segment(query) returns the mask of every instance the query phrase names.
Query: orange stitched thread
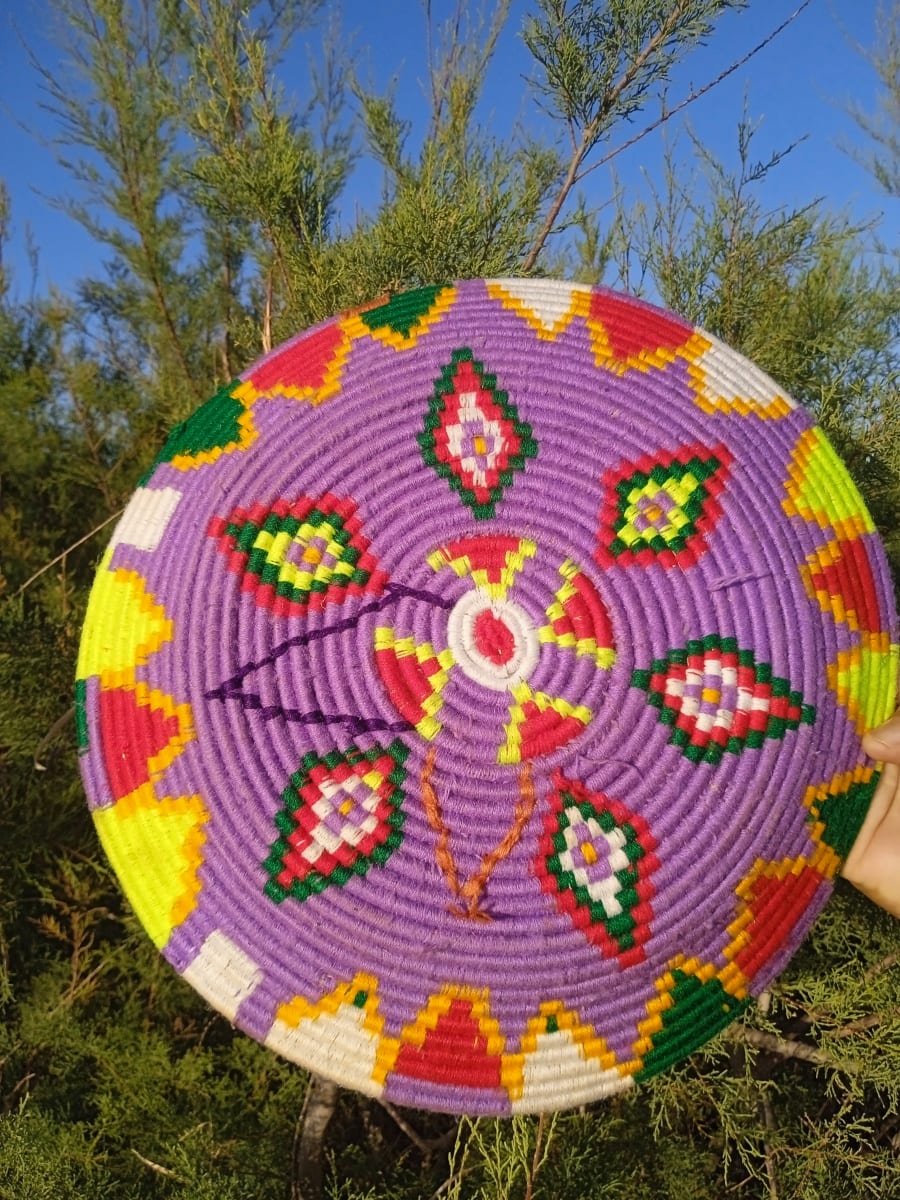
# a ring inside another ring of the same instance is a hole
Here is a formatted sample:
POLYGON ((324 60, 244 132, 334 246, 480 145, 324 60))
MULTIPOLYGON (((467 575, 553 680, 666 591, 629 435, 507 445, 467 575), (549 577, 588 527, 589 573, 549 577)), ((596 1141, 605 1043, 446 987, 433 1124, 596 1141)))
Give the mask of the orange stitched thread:
POLYGON ((423 804, 429 825, 439 835, 435 850, 435 859, 452 893, 468 902, 466 908, 455 904, 447 910, 458 916, 481 921, 493 920, 479 905, 483 891, 495 867, 508 856, 517 844, 534 811, 536 798, 530 762, 524 762, 519 775, 520 799, 514 811, 514 821, 508 832, 494 850, 484 856, 478 870, 464 885, 460 885, 458 869, 450 845, 450 830, 443 821, 437 794, 431 781, 434 771, 437 747, 429 747, 421 774, 421 784, 423 804))
POLYGON ((421 782, 422 798, 426 816, 431 827, 438 835, 438 841, 435 850, 435 859, 453 894, 459 896, 461 892, 457 868, 450 846, 450 829, 444 824, 441 814, 439 801, 431 780, 434 770, 437 748, 433 746, 428 750, 421 774, 421 782))
POLYGON ((520 798, 514 811, 514 822, 503 839, 494 850, 484 856, 477 872, 463 886, 461 895, 470 900, 467 916, 475 916, 479 915, 478 902, 491 874, 497 865, 510 854, 519 841, 534 811, 536 800, 536 792, 533 784, 531 763, 527 760, 522 766, 519 775, 520 798))

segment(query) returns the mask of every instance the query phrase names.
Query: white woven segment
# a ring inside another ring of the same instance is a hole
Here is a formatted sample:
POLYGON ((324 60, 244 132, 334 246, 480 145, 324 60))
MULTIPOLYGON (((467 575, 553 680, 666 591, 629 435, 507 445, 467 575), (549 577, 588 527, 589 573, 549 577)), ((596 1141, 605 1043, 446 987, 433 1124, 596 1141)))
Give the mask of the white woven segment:
POLYGON ((692 373, 699 397, 713 408, 724 409, 737 405, 741 402, 752 410, 766 411, 776 405, 786 410, 796 408, 797 404, 769 376, 753 363, 729 348, 710 334, 703 331, 702 336, 711 343, 710 348, 702 355, 692 373))
POLYGON ((342 1085, 372 1096, 380 1096, 383 1089, 374 1077, 378 1036, 367 1027, 367 1015, 364 1009, 344 1003, 333 1013, 322 1011, 313 1016, 303 1016, 295 1026, 281 1019, 275 1020, 265 1040, 265 1045, 293 1061, 317 1069, 317 1064, 327 1063, 329 1076, 342 1085))
POLYGON ((512 278, 487 280, 489 292, 493 291, 498 297, 517 303, 535 323, 548 332, 557 331, 567 323, 571 316, 575 297, 580 293, 590 296, 590 289, 560 281, 513 279, 512 278))
POLYGON ((125 544, 147 552, 157 549, 183 494, 170 486, 158 489, 140 488, 135 492, 113 534, 110 546, 125 544))
POLYGON ((216 930, 207 937, 196 957, 183 973, 183 978, 190 984, 229 1020, 233 1022, 240 1006, 254 991, 262 980, 263 974, 254 961, 221 931, 216 930))
POLYGON ((525 1057, 523 1069, 523 1088, 521 1097, 512 1102, 512 1113, 534 1112, 561 1104, 574 1106, 625 1091, 634 1086, 633 1076, 624 1076, 615 1068, 604 1068, 597 1058, 585 1054, 583 1047, 575 1041, 570 1030, 560 1030, 554 1033, 537 1034, 535 1049, 525 1057))

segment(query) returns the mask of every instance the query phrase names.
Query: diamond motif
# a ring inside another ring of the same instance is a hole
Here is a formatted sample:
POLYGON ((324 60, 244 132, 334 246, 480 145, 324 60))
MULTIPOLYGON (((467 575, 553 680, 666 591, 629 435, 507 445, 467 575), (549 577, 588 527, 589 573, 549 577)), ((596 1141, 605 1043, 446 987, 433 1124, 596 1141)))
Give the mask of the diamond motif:
POLYGON ((690 443, 673 452, 661 451, 654 456, 646 455, 634 462, 626 461, 606 473, 603 479, 605 493, 599 519, 599 535, 595 558, 601 566, 658 563, 667 568, 692 565, 707 549, 706 539, 721 515, 721 509, 717 498, 725 487, 733 457, 723 444, 711 448, 698 443, 690 443))
POLYGON ((654 660, 648 670, 634 670, 631 685, 649 692, 649 703, 659 710, 659 722, 672 727, 669 743, 679 746, 686 757, 694 762, 718 763, 726 751, 737 754, 748 748, 759 749, 766 739, 779 739, 802 724, 814 724, 816 709, 803 703, 801 692, 792 689, 789 680, 774 676, 770 664, 756 662, 753 650, 739 650, 736 639, 714 635, 688 642, 686 648, 671 650, 665 658, 654 660))
POLYGON ((559 911, 565 913, 590 942, 598 946, 605 957, 616 959, 625 968, 645 959, 644 945, 650 935, 653 912, 650 902, 655 890, 651 876, 659 864, 655 853, 656 843, 644 819, 628 810, 622 803, 557 774, 534 869, 544 890, 554 895, 559 911))
POLYGON ((307 753, 282 795, 283 806, 275 816, 275 824, 280 834, 263 865, 269 876, 263 891, 278 904, 290 896, 302 901, 333 883, 343 887, 354 875, 364 875, 373 863, 382 866, 402 841, 402 828, 405 818, 402 807, 407 747, 397 738, 386 748, 376 745, 365 752, 351 745, 344 753, 335 749, 323 757, 307 753))
POLYGON ((418 440, 424 461, 455 490, 477 519, 491 518, 506 489, 512 484, 514 472, 524 469, 526 458, 535 458, 538 448, 529 424, 522 420, 506 392, 497 387, 495 376, 484 371, 483 365, 474 359, 471 349, 462 348, 453 352, 451 362, 442 368, 418 440))
POLYGON ((241 590, 252 593, 256 603, 279 616, 300 615, 321 610, 326 604, 343 603, 347 597, 367 593, 380 594, 387 579, 361 530, 355 503, 351 499, 327 494, 317 498, 304 496, 293 502, 279 498, 271 508, 257 503, 250 510, 236 509, 228 519, 216 518, 209 525, 208 535, 217 539, 221 552, 227 556, 228 569, 241 576, 241 590))

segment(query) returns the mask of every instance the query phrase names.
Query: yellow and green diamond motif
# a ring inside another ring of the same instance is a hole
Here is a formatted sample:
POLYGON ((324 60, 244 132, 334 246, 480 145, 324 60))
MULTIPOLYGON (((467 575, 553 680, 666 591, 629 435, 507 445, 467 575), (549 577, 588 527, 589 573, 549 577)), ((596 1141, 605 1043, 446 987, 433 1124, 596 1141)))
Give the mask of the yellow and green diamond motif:
POLYGON ((660 562, 666 567, 691 565, 706 549, 706 539, 721 514, 718 497, 724 488, 733 456, 723 445, 710 448, 694 442, 673 452, 661 451, 655 457, 645 456, 635 462, 624 462, 604 476, 605 494, 600 516, 598 546, 594 556, 601 565, 660 562))
POLYGON ((342 603, 348 596, 382 592, 386 578, 362 533, 354 501, 328 494, 317 498, 303 497, 292 503, 281 499, 271 506, 257 505, 249 510, 238 509, 227 519, 217 518, 209 525, 209 535, 217 539, 220 551, 227 557, 228 569, 241 576, 241 591, 253 593, 256 603, 282 617, 317 611, 329 603, 342 603))

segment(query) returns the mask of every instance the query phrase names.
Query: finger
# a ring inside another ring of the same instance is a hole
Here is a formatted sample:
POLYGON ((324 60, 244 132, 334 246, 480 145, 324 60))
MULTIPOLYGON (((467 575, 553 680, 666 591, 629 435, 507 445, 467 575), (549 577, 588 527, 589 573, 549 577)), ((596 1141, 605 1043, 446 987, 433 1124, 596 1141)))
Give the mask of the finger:
POLYGON ((887 762, 900 763, 900 710, 892 718, 874 730, 866 734, 863 740, 863 747, 867 755, 874 759, 887 762))

